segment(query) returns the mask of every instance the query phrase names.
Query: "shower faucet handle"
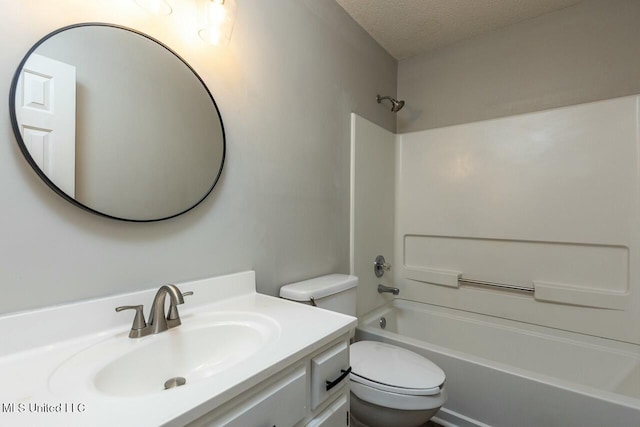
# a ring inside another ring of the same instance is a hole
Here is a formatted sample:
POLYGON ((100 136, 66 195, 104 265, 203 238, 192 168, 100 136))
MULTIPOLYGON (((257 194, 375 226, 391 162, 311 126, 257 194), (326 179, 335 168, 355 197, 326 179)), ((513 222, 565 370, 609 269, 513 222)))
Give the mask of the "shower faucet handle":
POLYGON ((386 271, 390 271, 391 269, 391 264, 387 263, 383 255, 378 255, 375 260, 374 265, 374 271, 375 275, 379 278, 383 276, 386 271))

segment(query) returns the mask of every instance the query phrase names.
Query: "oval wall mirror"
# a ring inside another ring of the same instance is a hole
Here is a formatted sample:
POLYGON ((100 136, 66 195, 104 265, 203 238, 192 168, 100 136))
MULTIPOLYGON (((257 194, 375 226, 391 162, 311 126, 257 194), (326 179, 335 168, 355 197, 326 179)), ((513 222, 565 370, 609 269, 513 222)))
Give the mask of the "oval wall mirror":
POLYGON ((174 52, 158 41, 134 30, 110 24, 86 23, 62 28, 46 36, 33 46, 21 62, 13 78, 10 95, 10 112, 13 129, 22 153, 39 176, 56 192, 70 202, 93 213, 120 220, 142 222, 163 220, 182 214, 199 204, 211 191, 220 177, 225 157, 225 135, 220 113, 212 96, 202 80, 188 64, 174 52))

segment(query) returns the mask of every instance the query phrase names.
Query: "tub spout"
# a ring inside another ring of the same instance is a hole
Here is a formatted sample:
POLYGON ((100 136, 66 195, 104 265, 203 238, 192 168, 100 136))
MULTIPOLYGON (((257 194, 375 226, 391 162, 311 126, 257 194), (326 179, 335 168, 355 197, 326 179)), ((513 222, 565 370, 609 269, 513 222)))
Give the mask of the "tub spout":
POLYGON ((379 284, 378 287, 378 293, 391 293, 394 295, 398 295, 399 293, 399 289, 395 287, 390 287, 379 284))

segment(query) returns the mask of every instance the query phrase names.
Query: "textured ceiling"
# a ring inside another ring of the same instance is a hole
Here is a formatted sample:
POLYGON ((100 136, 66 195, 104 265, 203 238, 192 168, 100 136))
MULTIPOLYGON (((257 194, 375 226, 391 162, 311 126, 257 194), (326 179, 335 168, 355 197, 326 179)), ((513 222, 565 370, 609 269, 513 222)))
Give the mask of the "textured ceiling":
POLYGON ((468 38, 579 3, 583 0, 336 0, 372 37, 397 59, 405 59, 468 38))

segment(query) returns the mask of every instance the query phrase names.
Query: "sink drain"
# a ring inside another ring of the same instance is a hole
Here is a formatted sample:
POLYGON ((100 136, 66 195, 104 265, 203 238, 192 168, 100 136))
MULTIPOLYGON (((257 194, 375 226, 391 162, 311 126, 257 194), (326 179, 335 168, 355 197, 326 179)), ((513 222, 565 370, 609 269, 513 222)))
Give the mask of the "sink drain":
POLYGON ((173 377, 175 378, 171 378, 164 383, 164 388, 165 390, 181 386, 185 384, 186 384, 186 379, 183 377, 173 377))
POLYGON ((379 321, 379 324, 382 329, 385 329, 386 327, 387 322, 385 317, 381 317, 379 321))

